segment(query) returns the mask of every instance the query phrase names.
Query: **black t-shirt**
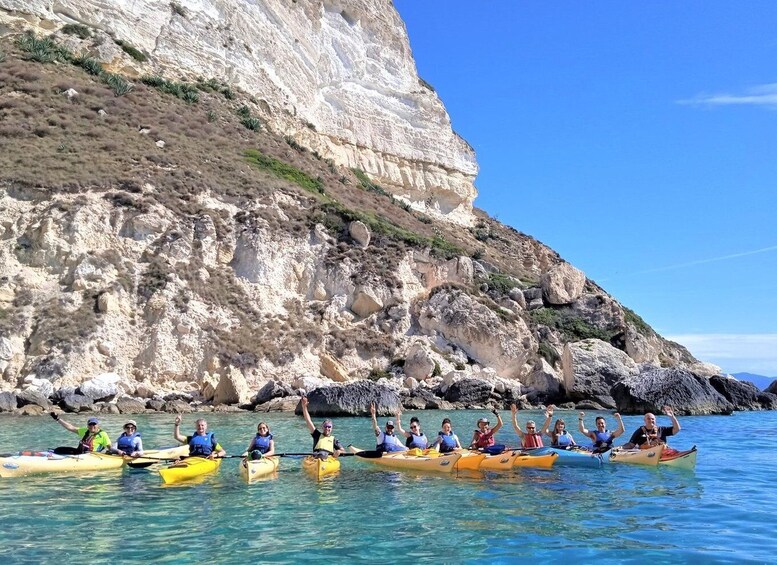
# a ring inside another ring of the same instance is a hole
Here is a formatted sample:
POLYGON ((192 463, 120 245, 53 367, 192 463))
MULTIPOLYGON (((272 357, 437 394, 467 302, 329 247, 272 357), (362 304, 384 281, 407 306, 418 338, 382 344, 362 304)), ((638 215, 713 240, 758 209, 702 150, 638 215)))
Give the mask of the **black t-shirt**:
POLYGON ((653 434, 654 430, 650 432, 650 438, 644 426, 640 426, 632 435, 630 439, 630 443, 640 446, 648 442, 649 439, 659 439, 665 442, 666 438, 673 435, 673 427, 669 427, 661 426, 657 428, 657 433, 653 434))
MULTIPOLYGON (((323 436, 322 432, 316 428, 311 434, 313 438, 313 446, 314 450, 321 436, 323 436)), ((334 446, 335 450, 344 450, 342 444, 334 437, 334 446)))

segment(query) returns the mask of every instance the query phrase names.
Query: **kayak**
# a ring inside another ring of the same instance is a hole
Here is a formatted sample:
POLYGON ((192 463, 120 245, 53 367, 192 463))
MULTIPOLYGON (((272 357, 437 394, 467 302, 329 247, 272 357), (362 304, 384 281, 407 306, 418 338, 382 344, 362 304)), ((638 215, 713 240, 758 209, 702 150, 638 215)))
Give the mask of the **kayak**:
POLYGON ((553 452, 542 455, 534 455, 523 452, 519 452, 519 455, 514 460, 514 467, 530 467, 550 469, 558 458, 558 453, 553 452))
POLYGON ((280 457, 264 457, 260 459, 254 460, 243 458, 239 466, 240 475, 246 482, 250 483, 259 478, 270 475, 276 471, 279 465, 280 457))
MULTIPOLYGON (((559 455, 554 464, 556 466, 571 466, 594 467, 600 467, 603 463, 607 461, 602 454, 594 453, 588 449, 580 448, 567 449, 559 447, 551 447, 549 452, 559 455)), ((537 448, 541 450, 545 448, 537 448)), ((533 453, 533 450, 528 450, 533 453)))
POLYGON ((126 459, 128 465, 132 466, 136 465, 141 466, 148 466, 147 464, 159 463, 163 459, 175 459, 181 457, 185 457, 189 455, 189 449, 188 445, 180 445, 180 446, 156 449, 148 450, 144 450, 143 456, 141 457, 130 459, 126 459))
POLYGON ((610 452, 609 461, 612 463, 622 463, 655 466, 658 464, 665 447, 664 443, 648 449, 625 449, 622 447, 613 448, 610 452))
POLYGON ((521 450, 508 451, 498 455, 488 455, 481 461, 479 469, 481 470, 504 471, 512 469, 515 463, 516 458, 521 455, 521 450))
POLYGON ((488 454, 474 450, 464 450, 456 452, 461 454, 461 457, 455 465, 455 470, 478 470, 488 454))
POLYGON ((337 473, 340 469, 341 464, 338 458, 330 455, 325 460, 312 456, 306 456, 302 461, 302 469, 318 479, 331 474, 337 473))
POLYGON ((0 457, 0 477, 4 478, 46 473, 84 472, 121 469, 124 464, 123 456, 105 454, 93 452, 77 455, 57 455, 51 452, 22 452, 25 454, 0 457))
POLYGON ((682 469, 690 470, 695 469, 697 453, 697 449, 695 445, 691 449, 683 451, 678 451, 667 447, 662 454, 659 460, 659 465, 664 466, 664 465, 682 469))
MULTIPOLYGON (((456 463, 462 457, 462 453, 440 454, 434 456, 418 455, 405 451, 406 452, 384 453, 379 457, 360 457, 360 460, 381 466, 404 470, 424 471, 449 473, 453 471, 456 463)), ((358 456, 364 451, 351 446, 351 451, 358 456)))
POLYGON ((165 483, 169 484, 181 482, 193 479, 209 473, 213 473, 219 469, 221 462, 221 458, 211 459, 200 457, 188 457, 188 458, 174 463, 159 470, 160 475, 165 483))

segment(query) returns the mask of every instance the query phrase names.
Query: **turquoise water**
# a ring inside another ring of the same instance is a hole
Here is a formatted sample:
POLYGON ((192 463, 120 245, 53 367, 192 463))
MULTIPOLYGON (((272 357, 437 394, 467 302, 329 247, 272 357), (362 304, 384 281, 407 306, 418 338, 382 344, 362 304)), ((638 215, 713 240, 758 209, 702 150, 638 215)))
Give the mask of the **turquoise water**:
MULTIPOLYGON (((238 476, 238 459, 225 460, 219 472, 198 483, 164 486, 155 470, 113 471, 75 476, 41 476, 0 480, 0 558, 2 563, 132 563, 149 561, 179 563, 281 563, 328 560, 385 563, 439 562, 594 561, 607 563, 774 562, 776 549, 772 512, 777 506, 772 472, 777 468, 775 452, 746 447, 742 438, 771 446, 777 439, 777 411, 719 416, 681 418, 682 432, 672 443, 675 448, 700 447, 696 471, 612 465, 597 469, 556 468, 548 470, 517 469, 508 474, 446 476, 390 472, 351 457, 343 459, 339 475, 316 482, 300 471, 300 458, 283 458, 277 477, 246 486, 238 476)), ((280 452, 308 451, 312 444, 302 418, 287 414, 207 414, 210 428, 231 455, 245 449, 260 418, 270 423, 280 452)), ((47 417, 4 417, 0 419, 0 452, 74 444, 76 438, 47 417)), ((403 422, 418 414, 427 433, 436 432, 442 417, 450 416, 462 441, 468 441, 477 418, 487 413, 474 411, 404 413, 403 422)), ((171 445, 172 416, 152 414, 136 416, 146 448, 171 445)), ((335 435, 345 442, 371 449, 375 443, 368 418, 335 418, 335 435)), ((114 439, 120 432, 123 416, 103 416, 103 427, 114 439)), ((497 439, 513 444, 515 437, 509 422, 497 439)), ((642 422, 640 417, 624 417, 628 434, 642 422)), ((538 412, 520 413, 519 421, 541 418, 538 412)), ((187 415, 182 430, 193 429, 194 416, 187 415)), ((576 412, 560 412, 568 422, 576 422, 576 412)), ((586 421, 591 425, 596 412, 588 412, 586 421)), ((658 424, 667 425, 669 419, 660 415, 658 424)), ((87 419, 67 417, 73 424, 87 419)))

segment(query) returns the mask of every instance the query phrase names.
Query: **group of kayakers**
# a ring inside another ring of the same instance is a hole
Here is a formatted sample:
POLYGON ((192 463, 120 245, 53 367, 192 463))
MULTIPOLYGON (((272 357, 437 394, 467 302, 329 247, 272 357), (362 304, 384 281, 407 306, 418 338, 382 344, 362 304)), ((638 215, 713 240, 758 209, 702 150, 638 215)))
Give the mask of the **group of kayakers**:
MULTIPOLYGON (((370 408, 373 428, 376 438, 376 451, 391 453, 417 448, 423 450, 432 448, 444 453, 462 449, 463 445, 454 432, 449 418, 443 419, 438 435, 430 440, 421 429, 421 423, 417 417, 411 417, 409 431, 402 428, 400 410, 396 413, 395 420, 388 420, 383 430, 378 426, 374 402, 370 408)), ((79 444, 72 452, 83 453, 93 451, 111 453, 135 458, 143 455, 142 440, 135 420, 127 420, 114 447, 107 433, 101 429, 98 418, 89 417, 86 427, 73 426, 53 411, 51 415, 64 429, 79 435, 79 444)), ((539 432, 534 420, 528 420, 522 430, 517 421, 518 409, 514 403, 511 407, 513 428, 520 439, 522 448, 544 447, 543 436, 549 437, 551 447, 568 448, 577 445, 564 420, 559 417, 551 428, 555 407, 550 404, 545 411, 545 420, 539 432)), ((182 444, 188 444, 190 455, 211 458, 225 457, 227 453, 218 442, 213 432, 209 432, 206 420, 201 418, 195 421, 195 430, 187 436, 180 433, 181 415, 175 417, 173 437, 182 444)), ((672 426, 657 426, 655 414, 647 413, 644 417, 644 424, 634 432, 624 448, 651 447, 678 433, 681 428, 673 410, 666 405, 664 412, 671 420, 672 426)), ((345 448, 333 434, 333 422, 329 418, 323 421, 320 430, 314 425, 308 410, 308 399, 304 396, 301 401, 302 413, 313 440, 313 455, 323 459, 331 455, 336 457, 345 453, 345 448)), ((626 431, 620 413, 613 414, 619 425, 615 431, 608 431, 605 418, 599 415, 595 420, 596 430, 588 430, 584 424, 584 412, 579 412, 578 429, 585 436, 590 439, 595 450, 604 451, 612 447, 612 442, 626 431)), ((489 418, 479 417, 468 448, 485 450, 496 445, 495 435, 504 425, 498 410, 492 410, 497 424, 491 429, 489 418)), ((254 459, 275 455, 275 443, 268 424, 260 421, 255 435, 246 449, 245 455, 254 459)))

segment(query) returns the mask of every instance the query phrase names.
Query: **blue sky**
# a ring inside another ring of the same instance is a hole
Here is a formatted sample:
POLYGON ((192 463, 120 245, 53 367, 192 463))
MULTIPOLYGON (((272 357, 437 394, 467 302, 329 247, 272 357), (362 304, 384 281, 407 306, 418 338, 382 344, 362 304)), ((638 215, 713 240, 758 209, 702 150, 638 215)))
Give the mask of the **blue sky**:
POLYGON ((661 334, 686 345, 694 354, 731 372, 747 371, 777 377, 777 38, 777 2, 664 1, 650 2, 524 2, 513 0, 393 0, 407 27, 419 74, 435 88, 451 116, 454 129, 475 148, 480 168, 476 206, 553 248, 622 303, 636 311, 661 334))

